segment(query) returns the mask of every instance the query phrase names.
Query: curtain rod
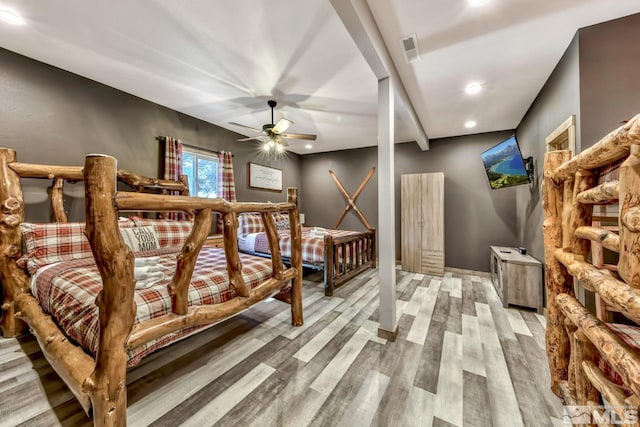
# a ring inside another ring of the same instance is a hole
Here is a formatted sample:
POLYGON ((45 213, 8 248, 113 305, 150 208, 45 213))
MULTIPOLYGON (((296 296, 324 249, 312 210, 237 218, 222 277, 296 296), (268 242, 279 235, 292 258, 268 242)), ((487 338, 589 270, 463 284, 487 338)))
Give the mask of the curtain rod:
MULTIPOLYGON (((185 147, 191 148, 195 150, 199 150, 211 152, 217 154, 221 153, 220 152, 216 150, 194 146, 187 144, 183 143, 181 144, 185 147)), ((165 136, 156 136, 155 139, 160 142, 164 142, 166 138, 165 136)), ((236 157, 233 155, 232 153, 232 157, 236 157)))

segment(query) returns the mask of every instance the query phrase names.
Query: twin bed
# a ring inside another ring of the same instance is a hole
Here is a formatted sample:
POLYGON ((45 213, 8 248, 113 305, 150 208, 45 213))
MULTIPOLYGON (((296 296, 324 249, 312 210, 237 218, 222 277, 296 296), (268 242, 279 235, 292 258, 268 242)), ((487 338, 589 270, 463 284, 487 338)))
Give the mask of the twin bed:
MULTIPOLYGON (((301 254, 304 267, 319 270, 324 270, 325 295, 332 296, 335 288, 366 269, 376 267, 376 252, 375 229, 371 229, 365 232, 361 232, 320 228, 316 227, 301 227, 301 254)), ((258 214, 253 213, 246 213, 239 216, 239 225, 237 230, 239 250, 245 253, 269 257, 270 250, 268 237, 258 214)), ((280 251, 285 262, 289 262, 291 255, 291 235, 289 229, 288 216, 275 214, 274 219, 278 236, 280 251)))
MULTIPOLYGON (((126 371, 148 354, 230 317, 269 297, 274 297, 291 304, 292 326, 302 325, 303 234, 300 224, 296 189, 289 189, 287 203, 231 203, 224 200, 189 197, 185 182, 146 178, 117 168, 115 158, 102 155, 87 155, 84 167, 51 166, 20 163, 12 149, 0 148, 0 281, 2 285, 0 328, 4 337, 13 337, 28 330, 35 335, 46 358, 77 398, 96 426, 126 425, 126 371), (51 209, 55 222, 44 224, 25 222, 25 206, 21 183, 22 178, 51 179, 51 209), (63 205, 63 182, 85 183, 85 223, 68 222, 63 205), (249 215, 260 224, 260 256, 239 252, 238 220, 249 215), (213 211, 223 215, 223 248, 206 246, 213 211), (122 220, 119 212, 161 212, 160 219, 136 217, 122 220), (189 214, 191 220, 173 221, 162 219, 162 212, 181 211, 189 214), (138 191, 118 191, 118 182, 123 182, 138 191)), ((325 250, 313 249, 308 265, 329 267, 331 292, 336 278, 343 280, 372 265, 375 259, 374 232, 333 237, 330 233, 320 239, 325 250)))

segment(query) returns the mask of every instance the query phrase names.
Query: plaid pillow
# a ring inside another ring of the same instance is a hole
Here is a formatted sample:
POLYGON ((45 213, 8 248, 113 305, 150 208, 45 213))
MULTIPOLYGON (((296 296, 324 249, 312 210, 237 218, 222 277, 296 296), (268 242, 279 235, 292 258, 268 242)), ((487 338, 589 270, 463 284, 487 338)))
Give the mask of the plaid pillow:
POLYGON ((27 264, 27 268, 32 275, 41 267, 58 262, 75 260, 85 258, 92 257, 92 253, 90 244, 84 233, 85 223, 47 223, 43 224, 31 223, 20 224, 26 246, 27 264))
POLYGON ((277 230, 285 230, 290 228, 289 215, 285 213, 274 213, 273 216, 277 230))
POLYGON ((260 214, 252 213, 242 214, 243 219, 242 220, 242 235, 245 235, 255 233, 264 232, 265 230, 263 222, 260 214))
POLYGON ((148 226, 153 226, 158 239, 159 246, 162 248, 176 246, 183 246, 186 240, 190 234, 193 227, 193 221, 179 221, 164 219, 154 219, 135 217, 131 217, 137 227, 148 226))

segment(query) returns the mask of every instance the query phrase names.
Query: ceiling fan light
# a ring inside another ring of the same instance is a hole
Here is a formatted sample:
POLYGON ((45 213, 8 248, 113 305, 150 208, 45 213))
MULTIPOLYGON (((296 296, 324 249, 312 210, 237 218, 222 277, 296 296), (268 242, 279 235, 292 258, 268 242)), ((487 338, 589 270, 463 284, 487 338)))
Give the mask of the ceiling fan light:
POLYGON ((467 94, 472 95, 477 94, 482 91, 483 88, 481 84, 476 82, 471 82, 473 83, 470 83, 466 86, 465 91, 467 94))
POLYGON ((270 142, 271 143, 273 142, 271 141, 268 142, 262 145, 262 150, 265 152, 270 152, 271 148, 270 142))
POLYGON ((275 146, 275 150, 277 153, 281 153, 285 151, 285 149, 283 145, 279 143, 276 143, 275 146))

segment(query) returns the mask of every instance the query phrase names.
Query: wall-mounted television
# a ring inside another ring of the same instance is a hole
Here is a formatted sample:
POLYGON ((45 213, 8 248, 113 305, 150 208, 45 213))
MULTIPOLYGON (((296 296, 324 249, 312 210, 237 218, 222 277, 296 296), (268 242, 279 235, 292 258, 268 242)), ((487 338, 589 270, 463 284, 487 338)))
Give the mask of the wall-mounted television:
POLYGON ((515 135, 483 152, 481 156, 490 185, 492 189, 496 189, 511 186, 530 183, 529 178, 515 135))

